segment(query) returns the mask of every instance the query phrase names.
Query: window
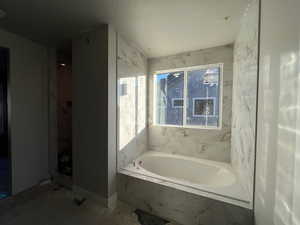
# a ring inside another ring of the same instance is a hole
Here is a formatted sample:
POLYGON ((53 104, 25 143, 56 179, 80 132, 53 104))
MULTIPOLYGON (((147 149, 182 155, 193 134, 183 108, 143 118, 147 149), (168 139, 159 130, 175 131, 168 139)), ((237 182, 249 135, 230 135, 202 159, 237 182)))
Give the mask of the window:
POLYGON ((214 96, 213 98, 207 97, 209 98, 194 98, 193 101, 193 117, 211 116, 215 116, 215 100, 214 96))
POLYGON ((197 128, 210 128, 217 129, 221 128, 222 96, 222 74, 223 64, 210 65, 178 69, 170 71, 159 71, 154 76, 154 125, 174 126, 197 128))
POLYGON ((172 99, 183 99, 184 93, 183 91, 184 87, 184 71, 175 71, 177 72, 163 73, 157 74, 155 77, 155 85, 156 93, 155 91, 156 113, 156 119, 157 124, 164 125, 183 125, 183 107, 173 107, 173 103, 172 99))
POLYGON ((127 83, 121 83, 120 86, 120 96, 126 96, 127 94, 127 83))
POLYGON ((172 101, 172 107, 175 108, 183 108, 183 98, 173 98, 172 101))

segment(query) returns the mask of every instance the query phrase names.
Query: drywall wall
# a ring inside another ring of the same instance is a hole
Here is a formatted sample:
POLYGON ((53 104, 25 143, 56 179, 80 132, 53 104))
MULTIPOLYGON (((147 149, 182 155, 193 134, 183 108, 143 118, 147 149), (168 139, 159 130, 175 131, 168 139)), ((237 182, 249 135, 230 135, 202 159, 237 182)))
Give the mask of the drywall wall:
POLYGON ((116 66, 115 47, 116 41, 109 41, 113 34, 108 25, 102 25, 95 30, 84 34, 73 40, 72 52, 73 92, 73 115, 72 119, 73 129, 73 177, 74 185, 99 196, 103 198, 108 198, 114 191, 108 189, 114 187, 113 181, 116 173, 116 151, 115 147, 116 137, 116 109, 116 94, 116 76, 115 68, 116 66))
POLYGON ((241 26, 234 47, 234 64, 233 87, 232 121, 231 152, 231 157, 232 165, 239 176, 245 189, 249 194, 249 198, 252 199, 253 192, 255 147, 256 117, 256 113, 258 68, 258 21, 259 15, 258 0, 252 0, 246 9, 243 17, 241 21, 241 26))
POLYGON ((127 41, 120 35, 118 35, 118 56, 117 60, 118 86, 118 103, 119 107, 118 118, 118 168, 121 169, 125 167, 139 155, 147 150, 147 143, 146 110, 146 89, 147 59, 143 53, 134 44, 127 41))
POLYGON ((108 191, 107 195, 110 199, 108 202, 108 207, 113 207, 116 202, 117 180, 116 173, 117 175, 117 33, 114 28, 110 25, 108 25, 108 83, 107 81, 108 89, 108 97, 107 95, 108 102, 108 106, 107 110, 108 114, 108 150, 107 148, 108 154, 107 160, 108 174, 108 191))
POLYGON ((49 160, 48 158, 49 166, 49 171, 51 176, 54 177, 56 174, 57 170, 57 166, 58 156, 57 158, 58 150, 58 128, 57 123, 58 125, 57 110, 57 70, 56 53, 56 49, 50 49, 48 52, 48 105, 49 117, 48 121, 49 125, 48 128, 49 136, 48 134, 49 142, 49 160))
POLYGON ((12 193, 15 194, 33 186, 42 180, 49 178, 48 169, 48 74, 48 48, 3 30, 0 30, 0 46, 5 47, 10 49, 10 61, 9 86, 11 98, 11 142, 12 164, 12 193))
POLYGON ((300 72, 300 25, 299 27, 300 16, 299 12, 300 4, 299 0, 263 0, 261 3, 261 38, 260 61, 258 119, 258 130, 256 166, 255 212, 256 225, 296 225, 300 224, 300 137, 300 82, 299 78, 300 72))
POLYGON ((230 147, 231 125, 232 90, 233 64, 233 46, 230 45, 200 50, 166 57, 148 59, 149 68, 148 91, 148 101, 149 107, 148 114, 149 126, 148 135, 149 149, 152 150, 184 155, 194 157, 226 162, 230 162, 230 147), (216 63, 224 63, 223 74, 223 109, 222 130, 191 129, 155 126, 153 124, 153 75, 155 71, 179 68, 202 65, 212 64, 216 63))

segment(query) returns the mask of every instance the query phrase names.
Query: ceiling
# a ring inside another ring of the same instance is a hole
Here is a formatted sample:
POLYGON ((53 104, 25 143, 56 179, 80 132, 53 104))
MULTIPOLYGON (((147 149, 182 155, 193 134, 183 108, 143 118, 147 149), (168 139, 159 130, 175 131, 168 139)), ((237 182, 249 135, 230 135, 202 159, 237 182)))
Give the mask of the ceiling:
POLYGON ((0 0, 0 8, 8 14, 5 18, 0 20, 0 27, 39 42, 52 45, 57 45, 63 40, 72 38, 80 33, 88 30, 100 23, 110 23, 124 36, 128 39, 135 42, 138 46, 142 48, 148 57, 156 57, 169 55, 227 44, 234 42, 238 29, 240 20, 244 10, 247 6, 248 0, 25 0, 0 0))

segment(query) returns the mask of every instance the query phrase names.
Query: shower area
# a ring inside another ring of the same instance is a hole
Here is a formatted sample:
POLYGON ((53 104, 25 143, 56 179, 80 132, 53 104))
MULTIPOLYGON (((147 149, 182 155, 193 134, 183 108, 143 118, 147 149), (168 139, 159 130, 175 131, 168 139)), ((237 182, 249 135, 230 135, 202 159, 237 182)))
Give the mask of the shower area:
MULTIPOLYGON (((117 155, 118 177, 118 194, 120 199, 146 211, 185 224, 220 224, 236 223, 245 225, 252 223, 256 122, 256 107, 258 74, 259 4, 258 0, 252 0, 243 10, 233 42, 163 57, 148 58, 145 53, 133 43, 118 35, 117 54, 118 96, 118 151, 117 155)), ((227 21, 231 18, 223 18, 227 21)))

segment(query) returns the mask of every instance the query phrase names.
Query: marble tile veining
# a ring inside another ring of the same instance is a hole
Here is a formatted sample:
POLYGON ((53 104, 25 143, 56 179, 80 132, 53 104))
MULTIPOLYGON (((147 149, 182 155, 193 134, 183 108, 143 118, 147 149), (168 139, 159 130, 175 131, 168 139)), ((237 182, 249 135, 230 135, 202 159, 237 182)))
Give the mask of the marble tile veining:
POLYGON ((230 162, 231 117, 232 99, 233 58, 233 46, 231 45, 217 47, 195 51, 166 57, 154 58, 148 60, 149 65, 148 94, 148 116, 149 126, 148 133, 149 149, 152 150, 201 158, 225 162, 230 162), (217 63, 224 63, 223 74, 223 109, 222 130, 193 129, 153 126, 153 74, 155 71, 202 65, 214 64, 217 63))
POLYGON ((117 74, 118 76, 118 92, 119 118, 118 129, 119 133, 118 140, 119 145, 118 150, 118 168, 123 168, 126 166, 139 155, 147 150, 146 109, 147 111, 146 102, 146 86, 147 62, 146 58, 140 50, 136 48, 133 44, 127 41, 119 35, 118 36, 117 74))
POLYGON ((244 191, 241 185, 239 184, 232 186, 225 187, 224 189, 212 188, 208 188, 204 186, 191 184, 191 183, 182 182, 161 177, 142 170, 141 169, 137 170, 131 165, 122 170, 118 173, 125 175, 149 182, 158 184, 179 190, 189 193, 195 194, 195 196, 201 196, 220 201, 230 204, 246 208, 251 210, 250 200, 249 202, 248 196, 246 196, 244 191))
POLYGON ((118 179, 118 193, 119 199, 135 207, 146 211, 152 214, 159 216, 163 218, 170 219, 184 225, 229 225, 233 224, 238 225, 253 225, 253 215, 251 210, 208 198, 183 191, 145 180, 139 179, 129 176, 123 174, 119 174, 118 179))
POLYGON ((232 165, 238 173, 246 189, 252 197, 253 186, 255 147, 256 112, 257 83, 258 75, 258 24, 258 0, 253 0, 242 20, 240 30, 234 48, 234 66, 233 89, 232 126, 231 153, 232 165))

